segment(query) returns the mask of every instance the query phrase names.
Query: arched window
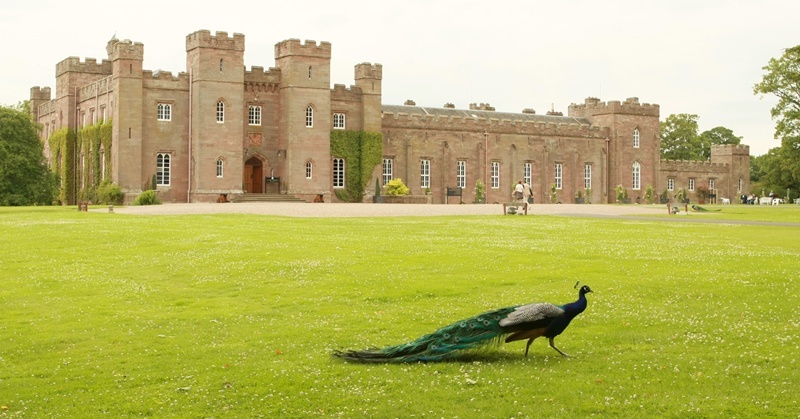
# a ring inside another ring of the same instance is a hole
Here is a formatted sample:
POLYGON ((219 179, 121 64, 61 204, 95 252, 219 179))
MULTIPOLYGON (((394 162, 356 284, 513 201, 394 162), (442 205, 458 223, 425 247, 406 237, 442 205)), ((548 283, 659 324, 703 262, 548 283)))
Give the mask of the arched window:
POLYGON ((218 178, 222 178, 224 174, 224 162, 222 158, 218 158, 216 162, 216 175, 218 178))
POLYGON ((306 127, 313 127, 313 117, 314 111, 313 106, 309 105, 306 110, 306 127))
POLYGON ((170 186, 171 170, 171 155, 167 153, 157 153, 157 163, 156 182, 157 186, 170 186))
POLYGON ((641 164, 637 161, 632 164, 632 190, 641 190, 640 182, 641 184, 641 164))
POLYGON ((333 158, 333 188, 343 188, 345 183, 345 163, 344 159, 338 158, 333 158))
POLYGON ((633 134, 633 147, 635 148, 639 148, 640 146, 640 133, 638 129, 639 128, 635 128, 633 134))
POLYGON ((312 179, 312 173, 313 166, 311 161, 309 159, 306 164, 306 179, 312 179))
POLYGON ((219 123, 224 123, 224 116, 225 106, 224 102, 221 100, 217 102, 216 109, 216 121, 219 123))

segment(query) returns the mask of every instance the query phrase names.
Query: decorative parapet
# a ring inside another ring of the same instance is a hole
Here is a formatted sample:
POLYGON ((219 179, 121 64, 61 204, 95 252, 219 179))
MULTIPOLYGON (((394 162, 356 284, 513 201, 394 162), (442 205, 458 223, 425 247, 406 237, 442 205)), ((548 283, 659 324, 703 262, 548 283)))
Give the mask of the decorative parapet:
POLYGON ((660 106, 656 104, 640 103, 638 98, 634 97, 626 99, 624 102, 616 101, 602 102, 597 98, 591 97, 584 100, 584 104, 577 104, 573 103, 569 105, 568 112, 568 116, 585 117, 608 114, 623 114, 659 117, 660 113, 660 106))
POLYGON ((358 64, 355 65, 355 78, 356 80, 365 78, 370 79, 382 79, 382 65, 378 63, 374 64, 366 62, 358 64))
POLYGON ((87 57, 83 63, 79 57, 71 56, 56 64, 56 77, 69 72, 86 73, 92 74, 109 75, 112 73, 112 63, 108 60, 103 60, 98 64, 96 59, 87 57))
POLYGON ((221 31, 217 31, 213 36, 209 30, 199 30, 186 36, 186 51, 190 51, 196 48, 209 48, 225 50, 229 50, 244 51, 245 47, 245 35, 238 33, 234 33, 232 37, 229 37, 227 32, 221 31))
POLYGON ((331 55, 331 44, 328 42, 322 41, 318 44, 313 40, 306 40, 302 42, 298 39, 292 38, 275 44, 275 60, 289 56, 302 56, 324 58, 330 59, 331 55))
POLYGON ((106 94, 108 91, 113 90, 111 81, 113 76, 108 76, 94 82, 79 88, 78 93, 78 101, 86 100, 88 98, 94 97, 100 94, 106 94))

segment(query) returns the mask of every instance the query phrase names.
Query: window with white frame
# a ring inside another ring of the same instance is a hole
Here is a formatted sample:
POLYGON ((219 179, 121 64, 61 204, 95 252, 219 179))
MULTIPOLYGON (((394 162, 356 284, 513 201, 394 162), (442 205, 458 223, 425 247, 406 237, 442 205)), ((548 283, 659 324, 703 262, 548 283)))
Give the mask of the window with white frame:
POLYGON ((562 163, 556 163, 555 166, 555 185, 557 190, 561 190, 563 187, 563 167, 562 163))
POLYGON ((713 179, 709 179, 708 183, 709 185, 709 190, 713 191, 715 188, 715 180, 713 179))
POLYGON ((334 158, 333 163, 333 188, 343 188, 345 184, 345 163, 344 159, 338 158, 334 158))
POLYGON ((261 106, 251 105, 248 109, 248 124, 252 126, 260 126, 262 122, 262 110, 261 106))
POLYGON ((311 161, 309 159, 306 164, 306 179, 312 179, 313 169, 313 165, 311 161))
POLYGON ((345 129, 345 114, 343 113, 334 113, 333 116, 333 128, 336 129, 345 129))
POLYGON ((309 105, 306 109, 306 115, 305 113, 306 119, 305 126, 308 127, 313 127, 313 116, 314 112, 313 107, 309 105))
POLYGON ((158 153, 156 157, 157 168, 156 173, 156 182, 157 186, 169 186, 171 178, 171 155, 167 153, 158 153))
POLYGON ((220 100, 220 101, 217 102, 216 109, 216 122, 219 123, 224 123, 224 116, 225 106, 224 102, 220 100))
POLYGON ((637 161, 632 164, 632 190, 641 190, 640 182, 641 184, 641 164, 637 161))
POLYGON ((385 158, 382 161, 382 185, 386 185, 390 181, 392 180, 393 172, 393 160, 385 158))
POLYGON ((695 189, 695 180, 694 178, 690 178, 689 180, 689 184, 688 189, 690 191, 694 191, 695 189))
POLYGON ((424 159, 420 161, 420 180, 421 178, 420 186, 423 188, 430 188, 430 160, 424 159))
POLYGON ((584 169, 584 188, 587 189, 591 189, 592 185, 592 165, 588 163, 586 163, 584 169))
POLYGON ((105 106, 101 106, 101 113, 102 121, 106 121, 107 119, 107 110, 105 106))
POLYGON ((496 161, 491 161, 491 188, 496 189, 500 187, 500 163, 496 161))
POLYGON ((532 185, 532 163, 526 161, 523 165, 523 181, 529 185, 532 185))
POLYGON ((466 187, 466 161, 460 159, 457 163, 457 185, 455 186, 462 188, 466 187))
POLYGON ((640 146, 640 133, 638 128, 635 128, 633 134, 633 147, 635 148, 639 148, 640 146))
POLYGON ((674 191, 675 189, 675 179, 673 178, 668 178, 667 181, 667 190, 670 191, 674 191))
POLYGON ((157 103, 157 121, 171 121, 171 104, 161 103, 157 103))
POLYGON ((224 162, 221 157, 216 160, 216 177, 218 178, 222 178, 224 174, 224 162))

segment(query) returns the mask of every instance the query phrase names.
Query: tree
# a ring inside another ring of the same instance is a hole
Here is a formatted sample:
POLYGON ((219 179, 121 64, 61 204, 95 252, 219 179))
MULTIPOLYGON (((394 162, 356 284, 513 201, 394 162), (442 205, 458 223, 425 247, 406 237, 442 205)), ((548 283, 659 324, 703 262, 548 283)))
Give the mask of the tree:
POLYGON ((45 162, 42 145, 37 134, 37 129, 29 115, 17 109, 9 107, 0 106, 0 205, 6 206, 33 205, 47 205, 52 204, 55 194, 57 182, 55 175, 50 172, 45 162))
POLYGON ((734 135, 732 130, 721 126, 705 131, 700 134, 701 142, 701 152, 703 160, 710 160, 711 145, 732 144, 740 144, 743 137, 738 137, 734 135))
POLYGON ((698 132, 698 116, 691 114, 672 114, 665 119, 660 125, 661 131, 661 155, 662 159, 676 160, 698 160, 703 159, 701 148, 701 138, 698 132))
POLYGON ((800 185, 800 45, 786 49, 781 57, 770 59, 767 65, 762 69, 766 71, 761 82, 754 86, 754 94, 772 94, 778 98, 778 102, 771 110, 771 116, 776 121, 775 138, 781 140, 781 145, 773 157, 778 163, 762 166, 762 177, 766 177, 771 181, 783 178, 786 184, 775 185, 782 190, 790 188, 796 191, 800 185), (785 172, 772 174, 772 169, 785 172))

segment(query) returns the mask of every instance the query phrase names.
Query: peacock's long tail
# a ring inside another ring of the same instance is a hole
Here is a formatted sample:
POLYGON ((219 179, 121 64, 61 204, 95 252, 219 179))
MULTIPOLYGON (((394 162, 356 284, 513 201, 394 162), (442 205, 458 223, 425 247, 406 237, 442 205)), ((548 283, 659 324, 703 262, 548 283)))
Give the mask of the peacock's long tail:
POLYGON ((333 356, 352 362, 369 363, 397 363, 420 362, 433 362, 445 360, 453 357, 464 351, 478 348, 491 343, 507 333, 499 324, 500 320, 506 317, 516 307, 508 307, 491 311, 448 325, 408 343, 384 347, 361 350, 354 350, 334 351, 333 356))

